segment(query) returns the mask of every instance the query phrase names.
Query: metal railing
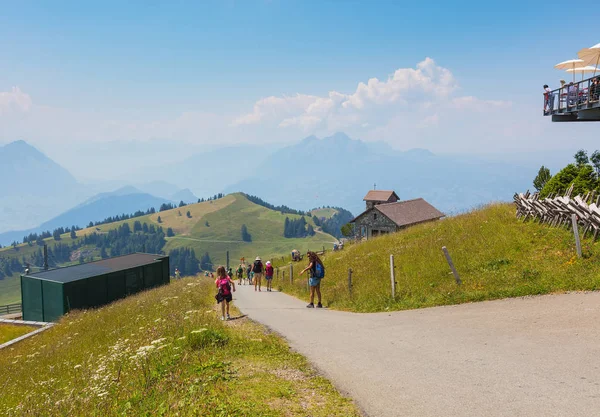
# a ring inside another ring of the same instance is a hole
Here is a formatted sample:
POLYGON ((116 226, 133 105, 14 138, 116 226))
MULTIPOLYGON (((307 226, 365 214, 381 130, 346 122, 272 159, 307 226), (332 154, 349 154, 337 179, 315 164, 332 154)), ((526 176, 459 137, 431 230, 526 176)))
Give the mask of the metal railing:
POLYGON ((14 303, 16 304, 12 304, 4 305, 0 306, 0 316, 3 315, 14 314, 21 313, 22 311, 22 304, 20 303, 14 303))
POLYGON ((569 83, 557 89, 553 90, 549 93, 543 93, 544 105, 544 115, 547 116, 557 114, 576 113, 577 111, 600 107, 600 81, 595 83, 595 80, 600 80, 600 74, 588 79, 569 83))

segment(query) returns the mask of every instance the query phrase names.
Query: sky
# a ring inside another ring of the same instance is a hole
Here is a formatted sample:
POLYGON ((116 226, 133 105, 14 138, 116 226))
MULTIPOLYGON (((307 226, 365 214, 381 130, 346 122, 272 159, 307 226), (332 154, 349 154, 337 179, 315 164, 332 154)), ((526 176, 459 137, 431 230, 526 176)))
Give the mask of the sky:
POLYGON ((553 123, 542 115, 542 84, 554 86, 568 74, 554 69, 555 63, 575 57, 578 50, 600 42, 597 30, 569 30, 570 26, 595 29, 600 18, 600 9, 585 7, 566 17, 564 1, 453 2, 248 0, 143 2, 19 1, 0 0, 0 144, 23 138, 55 158, 98 146, 122 141, 171 143, 175 150, 187 145, 199 149, 229 144, 283 145, 313 134, 324 136, 339 131, 367 141, 385 141, 397 149, 426 148, 439 153, 477 153, 514 154, 598 146, 598 123, 553 123))

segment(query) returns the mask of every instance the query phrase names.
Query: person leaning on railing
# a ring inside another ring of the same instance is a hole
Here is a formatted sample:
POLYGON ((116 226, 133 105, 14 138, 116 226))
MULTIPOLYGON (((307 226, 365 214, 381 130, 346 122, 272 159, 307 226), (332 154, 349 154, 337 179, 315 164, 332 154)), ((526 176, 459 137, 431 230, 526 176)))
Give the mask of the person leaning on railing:
POLYGON ((596 76, 592 81, 590 85, 589 92, 590 101, 598 101, 600 97, 600 78, 596 76))
POLYGON ((547 84, 543 85, 544 91, 544 113, 547 113, 553 110, 553 100, 554 96, 551 90, 547 84))

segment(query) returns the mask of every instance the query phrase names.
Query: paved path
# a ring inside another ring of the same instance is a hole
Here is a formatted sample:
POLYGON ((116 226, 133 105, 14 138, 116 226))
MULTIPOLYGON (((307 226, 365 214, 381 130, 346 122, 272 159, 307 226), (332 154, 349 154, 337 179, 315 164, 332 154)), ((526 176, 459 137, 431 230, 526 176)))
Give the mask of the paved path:
POLYGON ((368 416, 475 416, 479 417, 516 416, 591 416, 600 414, 600 293, 568 294, 504 300, 390 313, 360 314, 305 308, 305 303, 285 294, 274 292, 255 293, 249 286, 239 286, 234 303, 246 314, 286 337, 292 347, 303 354, 341 390, 353 398, 368 416))

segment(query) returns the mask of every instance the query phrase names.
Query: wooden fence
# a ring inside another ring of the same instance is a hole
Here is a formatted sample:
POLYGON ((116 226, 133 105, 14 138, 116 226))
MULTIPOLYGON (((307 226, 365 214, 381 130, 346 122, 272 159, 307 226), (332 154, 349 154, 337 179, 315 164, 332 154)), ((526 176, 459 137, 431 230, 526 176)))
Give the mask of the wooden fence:
POLYGON ((600 232, 600 196, 595 196, 595 192, 586 193, 583 197, 579 195, 572 198, 573 186, 571 186, 564 196, 552 195, 541 200, 538 193, 530 194, 530 192, 515 194, 514 199, 517 208, 516 213, 517 217, 524 220, 531 219, 557 227, 569 226, 572 221, 572 216, 575 215, 577 223, 583 230, 583 237, 588 233, 593 234, 593 239, 596 240, 600 232))
POLYGON ((22 305, 19 303, 14 304, 4 305, 0 306, 0 316, 3 315, 14 314, 21 313, 22 311, 22 305))

